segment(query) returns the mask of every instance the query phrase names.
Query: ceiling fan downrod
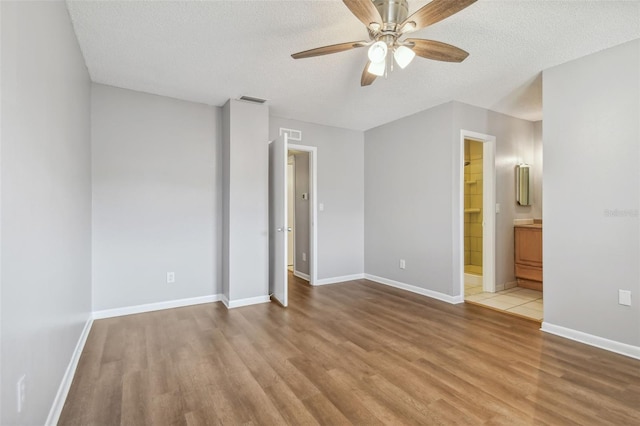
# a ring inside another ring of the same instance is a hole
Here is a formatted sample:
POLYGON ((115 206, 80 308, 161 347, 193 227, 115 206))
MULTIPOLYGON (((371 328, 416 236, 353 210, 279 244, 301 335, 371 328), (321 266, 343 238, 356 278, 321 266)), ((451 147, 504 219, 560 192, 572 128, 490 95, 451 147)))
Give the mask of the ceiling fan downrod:
POLYGON ((382 23, 372 22, 368 28, 373 43, 369 51, 369 58, 371 62, 367 71, 377 76, 383 76, 387 78, 388 74, 393 71, 393 58, 396 50, 400 45, 397 40, 402 34, 400 30, 400 25, 404 22, 408 15, 408 4, 407 0, 372 0, 373 3, 380 15, 382 23), (382 51, 381 46, 383 42, 386 47, 381 57, 382 51), (393 53, 388 56, 387 52, 393 53))

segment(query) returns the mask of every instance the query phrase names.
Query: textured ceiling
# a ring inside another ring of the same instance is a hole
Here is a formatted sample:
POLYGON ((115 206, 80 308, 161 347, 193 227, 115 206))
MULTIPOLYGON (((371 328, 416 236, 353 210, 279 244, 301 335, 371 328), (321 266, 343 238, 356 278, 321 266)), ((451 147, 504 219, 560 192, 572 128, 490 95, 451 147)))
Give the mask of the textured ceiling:
MULTIPOLYGON (((292 53, 329 44, 367 39, 367 30, 340 1, 174 1, 67 1, 68 7, 92 80, 104 84, 219 106, 229 99, 246 95, 268 99, 271 113, 282 117, 359 130, 365 130, 451 100, 456 100, 530 120, 541 120, 541 71, 545 69, 630 40, 640 38, 640 1, 555 1, 481 0, 450 18, 414 33, 412 37, 432 39, 455 45, 469 52, 470 56, 461 64, 438 62, 417 58, 404 70, 397 69, 387 79, 379 78, 370 87, 360 88, 360 76, 366 60, 366 50, 362 48, 331 55, 295 60, 290 57, 292 53)), ((428 2, 409 0, 409 14, 428 2)))

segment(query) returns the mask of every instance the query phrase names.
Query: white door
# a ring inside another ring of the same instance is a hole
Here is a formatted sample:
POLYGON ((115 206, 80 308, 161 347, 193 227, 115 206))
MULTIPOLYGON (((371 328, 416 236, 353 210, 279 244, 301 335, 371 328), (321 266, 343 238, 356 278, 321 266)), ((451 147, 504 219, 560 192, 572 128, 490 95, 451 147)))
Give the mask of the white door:
POLYGON ((269 285, 271 294, 281 305, 286 307, 288 302, 287 287, 287 236, 288 232, 287 217, 287 136, 283 135, 270 142, 269 149, 269 232, 270 248, 269 252, 270 262, 269 285))

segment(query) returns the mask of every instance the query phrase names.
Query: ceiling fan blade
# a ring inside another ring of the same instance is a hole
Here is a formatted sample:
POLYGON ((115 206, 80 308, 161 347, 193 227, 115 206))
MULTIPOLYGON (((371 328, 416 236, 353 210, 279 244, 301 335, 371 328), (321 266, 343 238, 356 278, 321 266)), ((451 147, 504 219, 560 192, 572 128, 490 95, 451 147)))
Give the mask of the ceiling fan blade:
POLYGON ((372 62, 368 61, 365 66, 361 77, 361 85, 362 87, 371 85, 374 81, 376 79, 376 75, 369 73, 368 70, 369 66, 372 62))
POLYGON ((402 23, 400 27, 403 33, 418 30, 443 20, 469 6, 478 0, 433 0, 415 12, 411 15, 402 23), (416 23, 414 25, 408 24, 412 22, 416 23))
POLYGON ((355 48, 362 47, 369 43, 365 41, 357 41, 355 42, 350 42, 331 45, 312 49, 296 53, 291 55, 294 59, 298 59, 311 57, 324 55, 336 53, 348 50, 355 48))
POLYGON ((437 41, 421 39, 415 39, 411 38, 404 41, 415 45, 411 48, 417 55, 429 59, 450 62, 461 62, 468 57, 469 53, 461 49, 451 45, 437 41))
POLYGON ((344 3, 349 9, 365 26, 369 27, 371 23, 381 23, 382 19, 377 9, 371 0, 343 0, 344 3))

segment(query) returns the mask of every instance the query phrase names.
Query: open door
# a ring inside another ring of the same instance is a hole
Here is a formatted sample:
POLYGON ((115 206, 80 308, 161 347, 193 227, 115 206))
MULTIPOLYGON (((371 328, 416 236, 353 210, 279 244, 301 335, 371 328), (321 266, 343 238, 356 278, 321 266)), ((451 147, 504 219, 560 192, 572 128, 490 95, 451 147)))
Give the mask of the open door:
POLYGON ((270 142, 269 149, 269 237, 270 245, 269 256, 270 260, 269 277, 269 290, 275 300, 285 307, 288 303, 287 278, 287 240, 289 229, 287 223, 287 136, 283 135, 270 142))

